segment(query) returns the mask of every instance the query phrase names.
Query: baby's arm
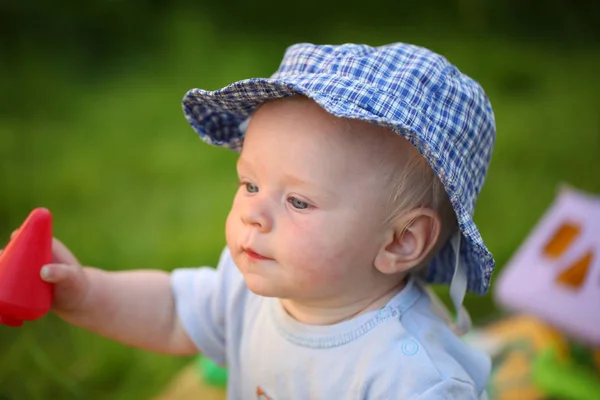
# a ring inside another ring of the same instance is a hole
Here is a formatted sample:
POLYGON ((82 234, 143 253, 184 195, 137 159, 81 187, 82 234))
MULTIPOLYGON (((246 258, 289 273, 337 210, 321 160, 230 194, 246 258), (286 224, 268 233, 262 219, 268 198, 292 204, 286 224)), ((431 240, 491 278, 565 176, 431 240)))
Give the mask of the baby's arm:
POLYGON ((164 271, 148 270, 109 272, 89 267, 82 267, 69 250, 56 239, 53 246, 53 264, 43 267, 42 278, 55 285, 54 311, 62 318, 70 323, 125 344, 157 352, 172 354, 191 354, 199 352, 184 330, 176 314, 174 300, 170 285, 170 275, 164 271))

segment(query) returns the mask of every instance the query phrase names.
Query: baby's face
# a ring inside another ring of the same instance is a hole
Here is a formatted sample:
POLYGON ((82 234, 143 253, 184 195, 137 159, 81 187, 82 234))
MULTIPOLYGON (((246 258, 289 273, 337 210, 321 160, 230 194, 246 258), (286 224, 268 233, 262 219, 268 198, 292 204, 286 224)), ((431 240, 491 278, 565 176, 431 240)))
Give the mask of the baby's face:
POLYGON ((242 273, 250 290, 264 296, 301 300, 333 302, 352 298, 370 289, 375 271, 373 261, 383 242, 384 230, 382 223, 385 219, 389 194, 383 189, 382 178, 377 174, 376 155, 356 137, 357 133, 349 133, 349 123, 341 121, 327 114, 311 101, 301 98, 292 98, 267 103, 256 112, 248 129, 243 149, 237 165, 240 184, 227 220, 227 242, 235 262, 242 273))

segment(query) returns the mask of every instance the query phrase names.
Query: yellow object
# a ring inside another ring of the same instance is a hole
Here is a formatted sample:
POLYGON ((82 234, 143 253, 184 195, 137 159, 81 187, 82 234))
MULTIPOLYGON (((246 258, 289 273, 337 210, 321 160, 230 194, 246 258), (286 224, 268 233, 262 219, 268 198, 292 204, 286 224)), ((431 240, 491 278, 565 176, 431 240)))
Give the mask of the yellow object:
POLYGON ((541 400, 545 398, 535 386, 531 384, 529 376, 530 375, 531 361, 526 354, 519 352, 513 352, 506 357, 502 363, 502 366, 496 372, 493 379, 493 385, 499 389, 495 390, 495 394, 494 399, 503 400, 541 400))
POLYGON ((560 331, 550 326, 541 320, 530 315, 522 314, 513 316, 491 323, 483 328, 484 333, 490 336, 495 340, 500 341, 505 346, 517 343, 525 343, 533 349, 537 353, 551 346, 554 347, 558 357, 564 361, 569 355, 569 344, 560 331))
POLYGON ((193 400, 197 399, 206 400, 226 400, 226 390, 223 388, 215 387, 203 382, 202 378, 199 373, 195 364, 191 364, 183 369, 174 377, 169 385, 157 396, 152 400, 193 400))
POLYGON ((490 398, 496 400, 540 400, 545 399, 544 395, 534 384, 532 380, 532 365, 536 355, 549 348, 553 348, 559 358, 565 361, 569 356, 569 348, 568 343, 561 333, 535 317, 528 315, 514 315, 487 325, 479 330, 479 335, 485 336, 485 341, 493 344, 492 357, 493 369, 489 387, 490 398))

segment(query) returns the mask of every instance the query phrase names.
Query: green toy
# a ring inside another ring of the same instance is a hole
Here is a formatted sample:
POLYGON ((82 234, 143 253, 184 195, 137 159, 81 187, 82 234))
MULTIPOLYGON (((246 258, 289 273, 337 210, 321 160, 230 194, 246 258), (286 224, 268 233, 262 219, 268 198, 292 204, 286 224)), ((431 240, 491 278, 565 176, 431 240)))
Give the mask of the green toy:
POLYGON ((197 371, 200 376, 205 383, 211 386, 222 388, 226 388, 227 384, 228 373, 226 368, 221 367, 208 358, 202 356, 198 356, 196 360, 196 365, 197 371))
POLYGON ((562 399, 581 400, 597 400, 600 395, 600 381, 592 369, 587 366, 577 364, 573 361, 563 361, 559 360, 554 349, 550 348, 540 353, 533 361, 532 370, 532 378, 536 385, 544 392, 550 396, 562 399))

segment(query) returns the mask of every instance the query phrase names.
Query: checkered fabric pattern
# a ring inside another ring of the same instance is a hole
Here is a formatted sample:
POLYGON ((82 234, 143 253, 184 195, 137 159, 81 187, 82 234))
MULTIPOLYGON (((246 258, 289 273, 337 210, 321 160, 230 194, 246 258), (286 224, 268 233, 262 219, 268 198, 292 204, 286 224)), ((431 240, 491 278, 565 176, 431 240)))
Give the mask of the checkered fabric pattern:
MULTIPOLYGON (((486 175, 495 139, 495 121, 490 102, 479 84, 462 73, 442 56, 422 47, 401 43, 396 43, 378 47, 354 44, 334 45, 317 45, 302 43, 289 47, 278 70, 269 78, 255 78, 239 81, 215 91, 192 89, 183 97, 183 110, 188 121, 203 140, 213 145, 223 146, 239 152, 243 144, 244 132, 240 127, 257 106, 267 100, 300 94, 311 98, 332 115, 365 121, 390 128, 413 144, 427 160, 444 185, 457 216, 462 236, 459 260, 467 269, 469 291, 484 295, 488 290, 494 265, 492 254, 487 249, 473 220, 474 207, 486 175)), ((448 243, 432 261, 426 271, 426 280, 432 283, 450 283, 454 270, 453 251, 448 243)))

